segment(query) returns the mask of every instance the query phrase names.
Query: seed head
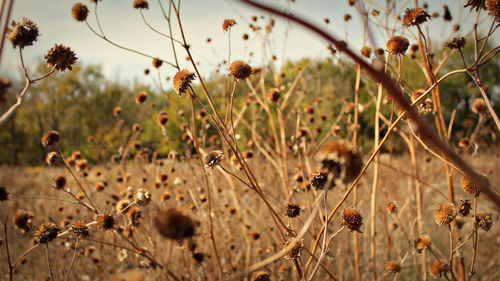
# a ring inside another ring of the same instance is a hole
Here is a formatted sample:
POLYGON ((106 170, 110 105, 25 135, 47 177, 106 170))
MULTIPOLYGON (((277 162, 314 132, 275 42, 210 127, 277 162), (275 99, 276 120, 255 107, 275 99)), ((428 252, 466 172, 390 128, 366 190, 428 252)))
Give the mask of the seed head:
POLYGON ((403 18, 403 25, 408 27, 411 26, 415 26, 423 23, 427 21, 427 19, 431 18, 427 11, 426 12, 423 8, 417 7, 418 8, 411 9, 407 9, 403 18))
POLYGON ((461 204, 460 204, 458 212, 463 216, 468 216, 472 208, 471 205, 470 201, 466 199, 461 199, 461 204))
POLYGON ((457 215, 457 212, 453 203, 448 202, 444 202, 443 204, 442 202, 434 212, 434 219, 437 224, 440 225, 445 226, 443 225, 448 225, 454 220, 457 215))
POLYGON ((157 118, 158 123, 162 126, 166 124, 168 120, 168 116, 166 112, 162 111, 163 112, 158 113, 157 118))
POLYGON ((43 135, 41 141, 43 146, 46 147, 52 146, 56 145, 59 141, 60 140, 60 136, 58 132, 54 130, 50 130, 43 135))
POLYGON ((52 165, 57 164, 57 162, 59 158, 58 154, 56 152, 52 151, 53 152, 49 152, 46 156, 46 162, 48 166, 52 165))
POLYGON ((13 21, 11 29, 7 29, 7 33, 6 38, 12 43, 14 48, 18 47, 22 48, 33 45, 39 35, 39 31, 37 26, 34 22, 24 17, 21 23, 13 21))
POLYGON ((329 171, 329 176, 332 176, 331 183, 332 187, 336 185, 338 180, 345 184, 346 184, 354 180, 359 174, 362 168, 362 159, 360 154, 345 140, 333 140, 324 144, 316 154, 316 162, 321 169, 329 171))
POLYGON ((386 46, 386 50, 390 53, 396 55, 404 55, 404 54, 407 50, 409 46, 409 42, 407 38, 403 36, 393 36, 388 42, 386 46))
POLYGON ((49 66, 55 67, 55 69, 62 72, 66 70, 72 70, 72 66, 77 62, 77 58, 74 52, 70 48, 63 45, 57 45, 50 49, 45 57, 46 61, 49 66))
POLYGON ((76 236, 80 238, 89 236, 89 230, 88 226, 84 223, 80 221, 78 222, 72 223, 70 227, 70 231, 73 232, 76 236))
POLYGON ((260 272, 256 272, 253 276, 252 281, 269 281, 271 280, 270 275, 269 273, 262 271, 258 271, 260 272))
POLYGON ((99 226, 105 230, 109 230, 113 228, 115 223, 114 217, 110 214, 99 214, 97 217, 97 221, 99 226))
POLYGON ((372 48, 369 46, 364 46, 363 48, 362 46, 361 53, 362 55, 367 58, 370 58, 372 52, 372 48))
POLYGON ((286 215, 287 216, 291 218, 293 218, 299 216, 301 210, 298 204, 293 204, 289 203, 291 204, 287 204, 286 215))
POLYGON ((267 95, 268 100, 274 103, 277 103, 281 95, 279 89, 275 88, 274 88, 270 90, 267 95))
POLYGON ((250 65, 243 61, 239 60, 232 62, 229 68, 230 72, 230 73, 237 81, 242 80, 244 80, 249 77, 252 73, 252 68, 250 65))
POLYGON ((140 220, 142 217, 142 213, 140 209, 136 207, 131 207, 127 213, 127 217, 128 217, 131 224, 131 225, 135 226, 139 226, 140 222, 140 220))
POLYGON ((195 233, 195 224, 191 218, 186 214, 182 211, 175 208, 170 208, 168 209, 160 210, 157 215, 154 219, 154 224, 160 234, 169 239, 176 240, 180 240, 186 238, 192 237, 195 233))
MULTIPOLYGON (((300 257, 304 247, 303 240, 302 238, 301 240, 297 241, 297 242, 293 247, 284 257, 286 259, 291 260, 295 260, 299 258, 300 257)), ((285 248, 288 246, 289 246, 293 239, 290 239, 285 242, 283 247, 285 248)))
POLYGON ((163 62, 164 61, 158 58, 154 58, 152 62, 153 67, 156 68, 160 68, 162 66, 163 62))
POLYGON ((126 200, 120 200, 116 205, 116 212, 119 213, 121 212, 125 209, 130 205, 130 201, 126 200))
POLYGON ((321 171, 316 171, 316 172, 311 174, 311 178, 310 182, 313 187, 320 190, 324 189, 324 187, 328 179, 328 171, 324 170, 319 170, 321 171))
POLYGON ((195 74, 190 72, 186 69, 184 69, 176 73, 173 80, 173 87, 176 92, 181 96, 182 93, 186 93, 192 81, 195 77, 195 74))
POLYGON ((151 195, 149 191, 145 189, 141 188, 135 194, 135 198, 137 203, 142 206, 146 206, 150 203, 151 199, 151 195))
POLYGON ((486 104, 484 100, 485 99, 480 98, 476 98, 473 102, 471 106, 472 111, 477 114, 481 114, 485 113, 487 109, 486 104))
POLYGON ((363 223, 363 219, 360 213, 356 209, 350 208, 345 208, 343 212, 342 217, 343 221, 342 225, 346 226, 347 228, 351 230, 351 232, 356 231, 360 233, 362 232, 359 230, 363 223))
POLYGON ((76 3, 72 8, 72 15, 75 20, 81 22, 86 20, 89 12, 87 6, 81 3, 76 3))
POLYGON ((113 115, 117 117, 118 116, 121 114, 122 110, 123 109, 119 106, 116 106, 113 110, 113 115))
POLYGON ((396 213, 398 208, 397 207, 396 203, 394 202, 389 202, 387 206, 387 209, 388 213, 392 214, 396 213))
POLYGON ((228 31, 230 28, 236 24, 236 21, 232 19, 227 19, 225 20, 224 21, 222 27, 223 31, 228 31))
POLYGON ((472 11, 472 9, 476 9, 477 12, 480 9, 484 9, 486 8, 485 4, 485 0, 468 0, 467 4, 463 7, 470 7, 470 11, 472 11))
POLYGON ((433 278, 440 278, 448 272, 449 268, 447 264, 442 263, 437 260, 435 260, 435 261, 431 263, 429 270, 430 274, 433 278))
POLYGON ((133 3, 133 8, 138 9, 148 9, 149 7, 148 2, 145 0, 135 0, 133 3))
POLYGON ((9 194, 6 189, 5 187, 1 186, 0 187, 0 202, 3 202, 9 200, 9 194))
POLYGON ((223 151, 221 150, 213 150, 205 156, 204 160, 205 166, 206 168, 210 167, 213 168, 218 165, 221 161, 223 156, 223 151))
MULTIPOLYGON (((461 185, 464 190, 465 191, 469 193, 475 197, 479 197, 480 193, 479 184, 474 183, 470 177, 466 175, 464 175, 461 182, 461 185)), ((479 175, 481 179, 481 184, 488 188, 489 188, 490 184, 488 179, 486 175, 481 173, 479 175)))
POLYGON ((138 93, 135 98, 135 102, 138 104, 140 104, 144 103, 147 99, 147 93, 143 91, 139 93, 138 93))
POLYGON ((464 37, 455 37, 457 38, 453 38, 453 40, 445 44, 448 48, 453 49, 457 49, 459 50, 465 46, 466 41, 464 37))
POLYGON ((64 188, 66 186, 66 182, 67 182, 65 177, 60 175, 59 175, 55 177, 53 181, 53 186, 54 188, 59 190, 64 188))
POLYGON ((31 222, 33 218, 33 215, 24 211, 17 211, 15 216, 14 219, 14 225, 15 227, 20 229, 25 232, 27 232, 30 230, 31 226, 31 222))
POLYGON ((476 215, 476 221, 479 227, 486 231, 489 231, 492 225, 492 215, 493 214, 480 211, 478 211, 476 215))
POLYGON ((399 273, 401 269, 401 267, 398 262, 392 261, 388 261, 386 264, 386 269, 391 272, 394 273, 399 273))
POLYGON ((42 244, 45 244, 57 238, 58 233, 60 229, 56 224, 50 222, 46 222, 39 226, 39 227, 35 234, 35 237, 38 242, 42 244))
POLYGON ((76 170, 79 171, 84 171, 87 167, 88 163, 87 165, 87 160, 84 159, 80 159, 76 161, 75 166, 76 170))
POLYGON ((431 245, 431 239, 428 235, 422 234, 424 235, 420 235, 417 239, 414 240, 415 250, 419 253, 421 253, 424 249, 428 249, 431 245))
POLYGON ((500 1, 498 0, 486 0, 486 9, 490 12, 488 13, 496 18, 496 21, 500 21, 500 1))

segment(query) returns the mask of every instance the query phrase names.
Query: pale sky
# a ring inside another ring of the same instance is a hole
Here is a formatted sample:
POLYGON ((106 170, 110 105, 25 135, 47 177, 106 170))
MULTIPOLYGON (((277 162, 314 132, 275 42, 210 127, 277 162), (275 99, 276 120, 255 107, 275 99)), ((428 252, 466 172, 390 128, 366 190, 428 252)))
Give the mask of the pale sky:
MULTIPOLYGON (((26 47, 23 52, 27 64, 35 65, 55 43, 68 45, 75 51, 80 62, 87 64, 101 64, 107 78, 125 80, 140 79, 147 83, 152 81, 142 74, 145 68, 151 68, 151 60, 147 58, 116 48, 93 34, 84 23, 75 21, 71 15, 71 8, 75 3, 82 2, 90 8, 89 23, 97 29, 94 13, 94 5, 87 0, 16 0, 11 20, 20 21, 24 16, 38 24, 41 35, 33 46, 26 47)), ((264 28, 270 17, 235 0, 182 0, 181 5, 181 15, 185 33, 196 61, 200 62, 200 68, 205 76, 212 72, 218 63, 227 58, 228 50, 228 34, 221 30, 224 19, 231 18, 236 20, 237 24, 231 31, 231 60, 242 59, 254 66, 262 65, 264 55, 262 43, 249 27, 253 15, 260 16, 256 24, 264 28), (241 38, 245 32, 251 37, 247 42, 241 38), (210 44, 205 43, 208 37, 213 38, 210 44), (249 57, 251 51, 256 55, 249 57), (261 20, 260 15, 266 16, 261 20)), ((105 33, 113 42, 165 59, 173 61, 169 40, 151 31, 142 21, 139 11, 132 8, 132 0, 104 0, 99 3, 98 14, 105 33)), ((357 51, 361 48, 362 26, 359 16, 354 8, 347 5, 347 0, 296 0, 294 4, 284 0, 269 0, 265 2, 289 9, 295 14, 304 16, 325 27, 339 38, 344 39, 346 34, 357 51), (347 23, 342 19, 345 13, 351 14, 353 19, 347 23), (330 24, 324 24, 324 18, 329 18, 330 24)), ((269 37, 274 55, 278 57, 277 67, 286 59, 298 59, 302 57, 324 57, 329 54, 325 42, 315 36, 309 34, 299 27, 276 18, 276 27, 269 37)), ((2 56, 1 74, 11 76, 19 76, 19 58, 17 50, 13 50, 11 43, 7 41, 2 56)), ((152 26, 166 33, 168 28, 159 8, 157 0, 149 0, 150 9, 144 11, 145 17, 152 26)), ((444 23, 442 19, 435 19, 430 28, 437 39, 441 37, 443 28, 448 33, 459 18, 458 9, 450 7, 454 18, 452 22, 444 23)), ((456 2, 462 3, 466 1, 455 1, 433 0, 430 7, 430 12, 436 11, 442 14, 444 4, 452 5, 456 2)), ((192 69, 191 65, 185 60, 185 52, 179 47, 180 67, 192 69)), ((161 68, 162 79, 175 74, 175 70, 166 65, 161 68)), ((461 24, 471 23, 471 16, 466 9, 461 19, 461 24)), ((384 47, 388 38, 378 37, 378 47, 384 47)), ((167 8, 168 0, 161 0, 167 8)), ((385 0, 374 1, 385 4, 385 0)), ((175 32, 176 37, 180 39, 179 33, 175 32)), ((177 23, 173 27, 177 31, 177 23)), ((261 35, 267 34, 262 30, 261 35)))

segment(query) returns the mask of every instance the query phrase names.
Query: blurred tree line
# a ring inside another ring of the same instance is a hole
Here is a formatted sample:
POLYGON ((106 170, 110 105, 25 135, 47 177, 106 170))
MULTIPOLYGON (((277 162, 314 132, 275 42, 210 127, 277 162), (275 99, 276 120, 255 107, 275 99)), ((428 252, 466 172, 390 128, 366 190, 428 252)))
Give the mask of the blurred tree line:
MULTIPOLYGON (((192 151, 182 126, 190 123, 190 104, 187 97, 179 98, 173 90, 163 91, 137 79, 131 82, 113 81, 105 78, 100 67, 95 65, 78 65, 73 71, 55 74, 37 83, 31 88, 22 105, 8 123, 0 129, 0 164, 21 165, 39 165, 43 163, 47 151, 41 147, 40 138, 44 132, 53 129, 62 135, 61 148, 67 156, 78 149, 89 162, 105 163, 125 146, 133 133, 132 124, 140 124, 144 131, 139 137, 140 145, 165 155, 172 149, 178 152, 192 151), (161 128, 157 122, 157 113, 164 111, 169 115, 166 127, 168 141, 162 134, 161 128), (143 104, 136 103, 135 98, 141 90, 149 95, 143 104), (122 110, 119 116, 112 114, 118 105, 122 110)), ((280 73, 273 76, 266 70, 265 84, 268 89, 275 87, 283 91, 282 96, 301 72, 300 80, 293 95, 303 97, 292 102, 284 111, 288 139, 295 131, 297 110, 304 110, 308 107, 314 107, 313 121, 305 119, 306 114, 301 122, 319 137, 329 132, 332 122, 343 109, 345 113, 339 125, 341 137, 351 137, 352 132, 349 128, 353 118, 353 110, 348 105, 353 102, 356 73, 355 66, 338 58, 333 64, 330 60, 313 60, 306 58, 293 62, 289 61, 282 68, 280 73)), ((452 112, 456 111, 454 130, 457 139, 467 135, 478 118, 470 111, 470 102, 481 94, 466 74, 458 74, 444 81, 440 86, 441 100, 446 121, 450 119, 452 112)), ((363 73, 359 101, 363 106, 359 121, 359 144, 369 150, 373 136, 373 119, 375 108, 376 85, 363 73)), ((246 103, 249 108, 244 115, 248 122, 271 122, 265 113, 249 97, 247 83, 239 83, 235 95, 235 115, 246 103)), ((482 79, 487 86, 496 110, 500 110, 500 82, 497 78, 500 61, 497 57, 481 68, 482 79)), ((206 82, 208 89, 221 113, 225 111, 228 92, 227 85, 227 76, 214 73, 206 82)), ((426 87, 426 82, 416 61, 405 55, 403 62, 403 75, 408 91, 426 87)), ((205 140, 216 134, 216 130, 209 124, 207 116, 198 116, 198 128, 204 127, 200 133, 205 140)), ((440 75, 462 67, 460 57, 456 51, 440 71, 440 75)), ((14 82, 6 102, 0 106, 1 113, 5 111, 14 101, 15 95, 22 86, 22 81, 14 82)), ((273 139, 266 123, 261 123, 258 127, 260 134, 266 138, 273 139)), ((383 113, 389 117, 392 108, 390 102, 384 104, 383 113)), ((246 140, 251 131, 241 125, 242 140, 246 140)), ((472 45, 468 44, 464 50, 466 58, 473 55, 472 45)), ((204 101, 203 93, 195 81, 194 89, 204 101)), ((46 73, 46 67, 40 64, 36 70, 40 73, 46 73)), ((203 142, 209 146, 220 146, 220 142, 203 142)), ((271 104, 272 114, 276 115, 276 105, 271 104)), ((433 120, 429 117, 429 124, 433 125, 433 120)), ((490 119, 485 127, 491 126, 490 119)), ((197 104, 197 111, 203 109, 197 104)))

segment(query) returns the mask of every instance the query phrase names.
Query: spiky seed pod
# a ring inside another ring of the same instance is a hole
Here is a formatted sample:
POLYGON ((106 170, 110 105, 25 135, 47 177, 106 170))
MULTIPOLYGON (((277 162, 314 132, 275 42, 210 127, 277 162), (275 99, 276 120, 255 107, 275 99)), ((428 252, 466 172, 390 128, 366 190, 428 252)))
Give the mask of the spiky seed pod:
POLYGON ((71 11, 73 18, 77 21, 81 22, 86 20, 89 12, 87 6, 81 3, 77 3, 72 7, 72 11, 71 11))
POLYGON ((387 206, 387 212, 391 214, 392 214, 396 213, 398 209, 396 203, 394 202, 389 202, 387 206))
POLYGON ((58 233, 61 229, 55 224, 50 222, 46 222, 46 223, 41 224, 35 234, 35 237, 38 242, 42 244, 45 244, 57 238, 58 233))
POLYGON ((230 74, 234 77, 234 79, 238 81, 240 80, 244 80, 249 77, 252 73, 252 67, 248 64, 246 62, 239 60, 237 60, 230 64, 229 70, 230 74))
POLYGON ((108 214, 104 213, 106 214, 101 214, 97 215, 97 220, 98 224, 101 228, 105 230, 109 230, 113 228, 115 223, 114 217, 110 214, 108 214))
POLYGON ((186 69, 183 69, 176 73, 173 80, 173 87, 176 92, 181 96, 182 93, 186 93, 192 81, 195 77, 195 74, 190 72, 186 69))
POLYGON ((422 234, 424 235, 420 235, 418 238, 414 240, 415 250, 419 253, 421 253, 424 249, 428 249, 431 245, 432 244, 431 239, 428 235, 422 234))
POLYGON ((123 109, 119 106, 116 106, 113 110, 113 115, 117 117, 121 114, 122 110, 123 109))
POLYGON ((342 218, 343 220, 342 225, 346 226, 351 232, 356 231, 360 233, 362 232, 359 230, 363 223, 363 218, 360 213, 356 209, 352 208, 347 208, 343 210, 342 218))
POLYGON ((74 233, 77 237, 81 238, 88 237, 89 235, 89 230, 88 226, 84 223, 80 221, 78 222, 72 223, 70 227, 70 231, 74 233))
POLYGON ((176 240, 180 240, 186 238, 192 237, 195 233, 195 224, 193 220, 186 214, 182 211, 175 208, 159 210, 157 215, 154 219, 154 224, 160 234, 169 239, 176 240))
POLYGON ((135 194, 135 198, 137 203, 142 206, 146 206, 150 203, 151 199, 151 195, 149 191, 145 189, 141 188, 135 194))
POLYGON ((270 274, 266 272, 262 271, 259 271, 254 274, 252 278, 252 281, 270 281, 271 279, 270 274))
POLYGON ((461 201, 458 212, 463 216, 468 216, 472 208, 470 201, 466 199, 462 199, 459 201, 461 201))
POLYGON ((487 109, 486 104, 484 100, 485 99, 480 98, 476 98, 472 103, 471 108, 473 112, 477 114, 481 114, 485 113, 487 109))
POLYGON ((480 211, 479 210, 476 214, 476 221, 479 227, 486 231, 488 231, 491 229, 492 223, 492 215, 493 214, 480 211))
POLYGON ((299 216, 300 214, 301 209, 299 205, 297 204, 293 204, 289 203, 291 204, 287 204, 286 214, 285 215, 291 218, 293 218, 299 216))
POLYGON ((394 261, 388 261, 386 264, 386 269, 390 272, 395 273, 399 273, 401 269, 401 268, 400 264, 394 261))
POLYGON ((423 8, 417 7, 418 8, 410 9, 406 9, 405 14, 403 18, 403 25, 408 27, 411 26, 415 26, 423 23, 427 21, 427 19, 431 18, 427 11, 426 12, 423 8))
POLYGON ((204 163, 206 168, 210 167, 213 168, 218 165, 221 161, 223 156, 223 151, 221 150, 214 150, 210 152, 204 157, 204 163))
POLYGON ((441 261, 436 260, 435 261, 431 263, 429 270, 430 274, 433 278, 440 278, 447 273, 449 269, 448 265, 440 262, 441 261))
POLYGON ((310 180, 311 186, 312 186, 317 189, 321 190, 325 188, 324 187, 328 179, 328 171, 324 170, 320 170, 322 171, 316 171, 316 172, 311 174, 310 180))
POLYGON ((465 38, 463 37, 455 37, 457 38, 453 38, 453 40, 445 44, 448 48, 453 49, 457 49, 459 50, 465 46, 466 42, 465 38))
POLYGON ((485 0, 468 0, 467 4, 463 7, 470 7, 470 11, 474 10, 475 8, 477 12, 480 9, 484 9, 486 8, 485 4, 485 0))
POLYGON ((5 187, 1 186, 0 187, 0 202, 3 202, 9 200, 9 194, 6 189, 5 187))
POLYGON ((138 9, 148 9, 149 7, 148 2, 145 0, 135 0, 133 3, 133 8, 138 9))
POLYGON ((157 118, 158 123, 162 126, 166 124, 168 120, 168 116, 166 112, 162 111, 163 112, 158 113, 157 118))
POLYGON ((12 28, 7 29, 7 34, 6 38, 12 43, 14 48, 18 47, 22 48, 33 45, 39 35, 39 31, 37 25, 33 22, 27 18, 23 18, 22 22, 18 22, 12 21, 12 28))
POLYGON ((46 61, 49 66, 55 67, 56 70, 63 72, 66 70, 72 70, 72 66, 76 63, 77 59, 78 59, 75 54, 70 48, 63 45, 56 45, 50 49, 45 57, 46 61))
POLYGON ((486 7, 489 12, 489 14, 495 17, 497 21, 500 21, 500 1, 498 0, 486 0, 486 7))
POLYGON ((162 66, 163 62, 164 61, 158 58, 154 58, 152 62, 152 66, 155 68, 160 68, 162 66))
POLYGON ((135 98, 135 102, 138 104, 140 104, 144 103, 147 99, 147 93, 143 91, 139 93, 138 93, 135 98))
POLYGON ((355 148, 350 145, 350 143, 344 140, 334 140, 326 143, 322 146, 316 154, 316 162, 323 170, 327 170, 332 177, 330 187, 336 186, 338 180, 345 184, 352 182, 359 174, 363 165, 363 161, 361 156, 355 148))
POLYGON ((367 58, 370 58, 372 52, 372 48, 369 46, 363 46, 361 50, 362 57, 363 56, 367 58))
POLYGON ((66 186, 66 182, 67 182, 65 177, 60 175, 57 175, 53 180, 53 186, 54 188, 59 190, 64 188, 66 186))
POLYGON ((224 21, 222 27, 223 31, 228 31, 230 28, 236 24, 236 21, 232 19, 227 19, 225 20, 224 21))
POLYGON ((54 130, 50 130, 43 135, 41 141, 43 146, 46 147, 52 146, 56 145, 59 141, 60 140, 60 136, 58 132, 54 130))
MULTIPOLYGON (((471 178, 469 176, 465 175, 464 175, 461 182, 461 185, 464 190, 465 191, 469 193, 475 197, 479 197, 480 193, 479 184, 473 182, 471 178)), ((490 185, 489 180, 485 174, 480 173, 479 175, 481 179, 481 184, 485 186, 488 189, 490 185)))
POLYGON ((267 95, 268 100, 274 103, 277 103, 281 95, 279 89, 275 88, 274 88, 270 90, 267 95))
POLYGON ((386 46, 386 50, 390 53, 394 55, 404 55, 407 50, 409 46, 409 42, 407 38, 403 36, 393 36, 388 42, 386 46))
POLYGON ((59 158, 58 154, 56 152, 52 151, 53 152, 49 152, 46 156, 46 160, 45 158, 47 165, 52 165, 57 164, 57 162, 59 158))
MULTIPOLYGON (((295 245, 293 247, 284 257, 286 259, 291 260, 295 260, 299 258, 304 248, 303 239, 302 239, 298 241, 297 241, 295 245)), ((285 242, 283 246, 285 249, 291 243, 293 239, 290 239, 285 242)))
POLYGON ((116 212, 119 213, 121 212, 125 209, 130 205, 130 201, 126 200, 120 200, 116 205, 116 212))
POLYGON ((440 225, 444 226, 445 225, 449 225, 454 219, 457 215, 457 212, 453 203, 448 202, 444 202, 443 204, 442 202, 434 212, 434 219, 437 224, 440 225))

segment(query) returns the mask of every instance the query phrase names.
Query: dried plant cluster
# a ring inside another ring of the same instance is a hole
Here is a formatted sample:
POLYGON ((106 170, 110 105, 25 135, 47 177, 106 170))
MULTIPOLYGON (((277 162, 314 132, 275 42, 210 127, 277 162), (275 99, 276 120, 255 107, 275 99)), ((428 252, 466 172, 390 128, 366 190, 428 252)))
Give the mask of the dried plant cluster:
MULTIPOLYGON (((92 0, 87 3, 76 3, 68 13, 96 36, 125 52, 145 57, 144 77, 153 79, 157 91, 138 90, 128 101, 110 106, 108 110, 118 132, 112 137, 122 144, 109 159, 102 159, 100 149, 106 149, 105 140, 93 135, 87 136, 93 150, 71 150, 72 137, 46 123, 38 145, 45 155, 39 160, 49 168, 7 168, 0 173, 0 206, 6 209, 0 243, 6 253, 0 257, 2 280, 254 280, 427 280, 431 277, 448 280, 493 280, 498 277, 498 237, 499 176, 493 172, 500 158, 484 153, 488 145, 498 145, 500 123, 494 105, 499 82, 483 80, 483 68, 498 60, 499 47, 493 39, 500 25, 499 0, 449 2, 438 12, 418 0, 400 8, 400 1, 388 0, 386 6, 375 1, 351 0, 344 4, 349 11, 341 18, 324 18, 320 25, 267 5, 266 1, 239 0, 266 12, 262 14, 229 18, 220 22, 229 49, 215 70, 216 78, 204 78, 185 35, 179 1, 128 1, 148 29, 172 43, 167 54, 148 54, 118 44, 104 34, 98 10, 107 1, 92 0), (273 50, 272 38, 281 24, 297 24, 326 40, 326 63, 307 58, 292 68, 276 67, 277 56, 272 53, 264 63, 253 59, 253 49, 243 58, 231 58, 231 34, 241 33, 239 39, 249 43, 256 39, 266 53, 273 50), (474 89, 475 95, 464 100, 471 117, 466 120, 456 120, 456 110, 446 111, 441 93, 451 89, 447 82, 462 74, 469 83, 450 90, 474 89), (354 13, 362 19, 362 44, 355 48, 347 27, 355 21, 354 13), (430 23, 457 21, 452 27, 443 24, 447 40, 431 38, 430 23), (155 29, 147 20, 154 9, 163 13, 166 29, 155 29), (346 25, 346 37, 341 40, 328 32, 330 24, 346 25), (145 117, 139 120, 131 120, 127 104, 133 104, 145 117), (167 151, 151 146, 152 138, 160 138, 167 151), (473 22, 467 25, 456 19, 458 11, 473 22), (341 88, 351 94, 337 98, 341 88), (88 17, 97 18, 95 27, 88 17), (384 44, 374 45, 374 37, 384 44)), ((4 37, 18 51, 26 85, 0 117, 0 126, 6 126, 33 85, 57 72, 73 71, 78 57, 68 46, 55 44, 45 56, 46 73, 34 79, 23 61, 23 49, 36 45, 40 26, 25 17, 8 25, 4 37)), ((9 78, 0 77, 0 103, 6 103, 13 87, 9 78)), ((293 9, 295 1, 287 1, 287 7, 293 9)), ((215 44, 209 36, 205 44, 215 44)), ((100 131, 112 130, 104 124, 100 131)))

